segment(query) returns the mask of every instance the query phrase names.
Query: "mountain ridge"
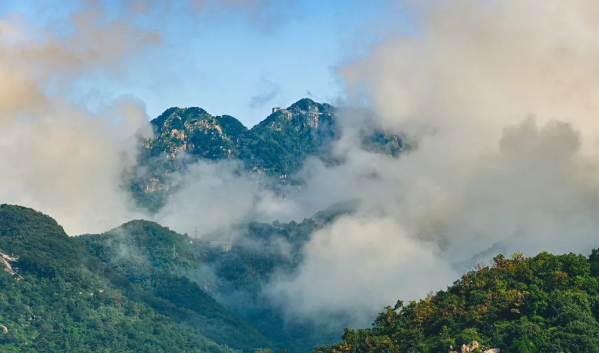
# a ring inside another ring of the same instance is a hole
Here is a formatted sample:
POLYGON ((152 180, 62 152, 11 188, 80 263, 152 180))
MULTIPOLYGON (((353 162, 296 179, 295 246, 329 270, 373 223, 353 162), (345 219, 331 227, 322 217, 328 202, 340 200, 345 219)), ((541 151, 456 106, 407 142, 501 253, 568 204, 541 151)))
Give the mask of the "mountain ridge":
MULTIPOLYGON (((303 167, 305 161, 312 156, 328 164, 334 163, 338 158, 333 155, 333 145, 341 137, 342 131, 340 121, 342 114, 340 109, 326 103, 318 103, 306 97, 285 108, 281 108, 269 114, 266 118, 249 129, 234 117, 228 115, 212 116, 206 110, 196 107, 181 108, 172 107, 150 122, 154 132, 152 137, 142 139, 140 144, 141 152, 137 166, 133 176, 129 182, 131 191, 140 206, 156 211, 164 205, 166 197, 179 186, 171 175, 184 172, 188 167, 200 161, 211 163, 224 160, 238 160, 245 169, 255 175, 273 177, 284 183, 302 182, 294 179, 294 175, 303 167)), ((409 147, 403 136, 379 130, 362 131, 358 147, 372 152, 385 154, 395 158, 399 156, 400 152, 409 147)))
MULTIPOLYGON (((331 336, 311 336, 301 325, 269 337, 263 334, 281 330, 283 324, 273 311, 256 308, 247 312, 247 321, 230 313, 198 284, 207 272, 196 272, 198 265, 207 264, 225 280, 224 287, 251 289, 254 283, 243 283, 255 276, 265 279, 272 270, 293 267, 296 260, 273 267, 273 254, 269 248, 243 250, 245 246, 241 241, 229 249, 210 246, 210 240, 195 240, 150 221, 133 220, 103 234, 69 237, 54 219, 30 208, 12 205, 0 205, 0 257, 5 268, 0 274, 0 350, 7 353, 117 351, 225 353, 251 352, 271 352, 258 347, 278 348, 289 347, 292 352, 301 352, 315 342, 334 342, 331 336), (123 244, 128 244, 140 250, 141 257, 128 250, 120 254, 123 244)), ((314 347, 314 353, 399 353, 459 351, 470 352, 552 353, 593 353, 599 351, 599 250, 593 250, 589 256, 571 254, 555 255, 544 252, 532 257, 516 253, 510 259, 498 254, 490 266, 480 265, 462 276, 446 289, 431 294, 422 300, 406 303, 399 301, 379 314, 371 329, 344 330, 341 343, 314 347)), ((263 241, 273 237, 302 245, 314 230, 352 209, 341 205, 300 223, 248 224, 245 239, 263 241)))
MULTIPOLYGON (((194 238, 173 231, 154 222, 143 220, 133 220, 102 234, 86 235, 78 238, 90 252, 116 271, 125 275, 132 283, 141 285, 145 290, 161 298, 167 298, 181 307, 193 309, 202 317, 227 317, 226 322, 234 325, 238 342, 229 345, 234 348, 263 347, 287 349, 291 352, 298 353, 311 349, 315 343, 333 342, 338 334, 331 332, 324 333, 312 329, 308 324, 287 322, 282 312, 262 296, 262 291, 272 275, 281 271, 292 272, 302 260, 302 247, 308 242, 313 231, 325 226, 341 215, 352 212, 352 204, 338 204, 298 223, 260 223, 254 222, 236 225, 232 231, 224 230, 194 238), (238 317, 224 316, 222 310, 202 299, 203 293, 207 294, 238 317), (227 238, 229 232, 238 234, 233 238, 227 238), (173 286, 177 288, 176 293, 167 288, 173 286), (186 300, 177 293, 186 293, 186 300)), ((203 324, 205 336, 219 343, 227 343, 211 325, 203 324)), ((224 332, 226 326, 219 329, 224 332)))

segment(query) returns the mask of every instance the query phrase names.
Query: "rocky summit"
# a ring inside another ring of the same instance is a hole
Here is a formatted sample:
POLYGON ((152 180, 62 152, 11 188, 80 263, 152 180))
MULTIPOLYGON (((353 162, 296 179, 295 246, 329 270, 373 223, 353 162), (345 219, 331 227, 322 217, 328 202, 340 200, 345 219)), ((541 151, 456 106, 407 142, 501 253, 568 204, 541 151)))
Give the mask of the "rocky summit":
MULTIPOLYGON (((153 137, 142 140, 142 150, 137 170, 131 184, 132 192, 141 205, 155 210, 161 207, 165 198, 173 187, 172 175, 201 160, 213 162, 228 159, 240 161, 243 168, 258 175, 272 176, 286 183, 296 171, 301 169, 308 157, 315 157, 327 162, 333 161, 332 151, 333 143, 342 136, 341 120, 344 114, 355 112, 349 110, 315 102, 310 99, 304 98, 286 108, 274 108, 268 117, 250 129, 247 128, 235 118, 227 115, 213 116, 201 108, 170 108, 151 122, 154 132, 153 137)), ((396 157, 406 146, 403 136, 386 132, 381 129, 373 129, 369 131, 361 131, 359 136, 362 148, 396 157)), ((363 111, 361 115, 373 117, 372 113, 363 111)))

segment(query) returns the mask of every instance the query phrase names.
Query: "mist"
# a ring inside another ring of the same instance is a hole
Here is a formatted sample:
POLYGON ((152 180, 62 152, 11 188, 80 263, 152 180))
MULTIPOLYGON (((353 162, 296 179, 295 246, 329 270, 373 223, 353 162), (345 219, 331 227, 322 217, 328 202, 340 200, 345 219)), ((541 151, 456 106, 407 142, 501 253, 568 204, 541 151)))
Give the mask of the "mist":
MULTIPOLYGON (((30 22, 18 13, 10 13, 0 20, 0 157, 0 202, 24 205, 44 212, 57 219, 69 234, 100 233, 134 218, 153 219, 171 225, 182 233, 202 224, 186 222, 180 225, 168 210, 184 210, 175 194, 172 204, 157 216, 135 206, 124 178, 136 165, 142 139, 150 137, 152 133, 144 102, 133 96, 104 97, 93 89, 79 100, 63 98, 82 85, 82 80, 91 76, 105 76, 118 81, 132 60, 153 50, 167 49, 168 45, 159 31, 143 23, 144 19, 156 17, 157 10, 171 13, 185 11, 191 16, 243 13, 253 16, 268 6, 269 1, 183 1, 177 4, 152 1, 115 2, 114 9, 99 1, 65 1, 65 9, 72 9, 63 16, 42 26, 30 22)), ((224 226, 244 218, 234 216, 214 226, 224 226)), ((40 11, 48 11, 48 4, 40 3, 34 6, 40 11)), ((193 206, 204 197, 187 196, 193 206)), ((210 182, 194 191, 200 194, 210 186, 210 182)), ((221 195, 213 194, 210 198, 217 201, 221 195)), ((232 199, 221 198, 221 204, 232 199)), ((200 214, 201 210, 195 209, 192 214, 200 214)))
POLYGON ((487 263, 499 248, 508 255, 518 251, 530 256, 542 251, 588 253, 597 245, 598 155, 597 110, 598 98, 597 74, 599 54, 596 41, 598 4, 588 1, 530 3, 517 1, 482 2, 465 0, 413 2, 415 34, 394 36, 375 46, 369 54, 337 68, 347 87, 346 106, 365 105, 376 113, 377 123, 390 131, 403 132, 417 141, 417 147, 394 159, 358 149, 356 117, 341 117, 347 124, 336 151, 345 158, 343 164, 330 168, 316 162, 308 164, 302 173, 309 177, 302 194, 292 197, 297 203, 322 205, 327 201, 358 200, 358 211, 313 234, 310 242, 304 249, 305 262, 294 275, 277 277, 268 292, 274 300, 280 299, 292 319, 315 319, 326 325, 342 311, 354 325, 367 327, 377 309, 400 300, 422 299, 430 290, 441 290, 478 262, 487 263))
MULTIPOLYGON (((263 293, 286 311, 289 320, 311 320, 324 325, 335 325, 334 317, 357 326, 367 326, 377 312, 398 299, 412 300, 424 297, 431 290, 441 290, 478 262, 490 260, 489 248, 532 255, 542 251, 587 253, 597 245, 599 185, 599 120, 594 117, 599 107, 599 26, 599 4, 590 0, 527 2, 513 0, 491 1, 460 0, 409 2, 414 14, 412 33, 387 36, 364 56, 339 65, 335 70, 345 92, 336 103, 346 108, 364 106, 376 114, 365 116, 358 110, 339 110, 342 136, 333 150, 340 163, 331 165, 312 158, 296 176, 303 186, 273 187, 273 181, 244 172, 236 162, 198 163, 174 179, 182 186, 170 196, 165 207, 154 214, 137 208, 123 182, 123 176, 134 167, 140 144, 134 135, 151 136, 144 104, 134 97, 121 97, 93 112, 56 94, 89 71, 118 76, 124 62, 149 47, 164 45, 158 32, 125 20, 127 14, 148 13, 154 2, 143 2, 142 7, 124 8, 122 17, 114 18, 95 5, 68 18, 73 34, 43 31, 15 15, 0 21, 0 166, 0 200, 35 208, 56 218, 70 235, 105 231, 133 218, 149 218, 184 234, 196 228, 206 234, 248 221, 299 221, 338 202, 356 201, 356 210, 314 233, 302 252, 304 260, 295 273, 276 273, 263 293), (388 131, 406 134, 416 145, 397 159, 361 149, 360 135, 374 124, 388 131)), ((224 6, 248 11, 246 1, 225 1, 224 6)), ((204 11, 210 4, 194 1, 197 11, 204 11)), ((262 9, 268 1, 247 1, 262 9)))
POLYGON ((26 205, 47 213, 59 220, 70 234, 104 230, 138 215, 128 195, 122 192, 121 183, 122 174, 136 162, 137 141, 130 137, 137 131, 142 131, 148 120, 143 103, 131 97, 121 97, 93 112, 79 105, 61 98, 58 92, 66 89, 87 72, 101 72, 109 75, 118 73, 120 63, 132 54, 159 41, 159 35, 152 31, 147 31, 130 24, 125 18, 112 19, 93 1, 86 9, 68 16, 64 22, 71 30, 67 35, 58 30, 44 30, 28 22, 17 14, 12 14, 0 22, 0 73, 3 78, 0 84, 0 170, 0 198, 2 202, 26 205))

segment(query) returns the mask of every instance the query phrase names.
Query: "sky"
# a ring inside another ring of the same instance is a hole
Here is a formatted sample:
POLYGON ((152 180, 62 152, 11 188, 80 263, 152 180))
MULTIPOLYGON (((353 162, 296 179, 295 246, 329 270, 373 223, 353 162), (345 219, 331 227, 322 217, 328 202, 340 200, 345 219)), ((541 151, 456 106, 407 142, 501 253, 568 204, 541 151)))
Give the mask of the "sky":
MULTIPOLYGON (((89 70, 65 87, 47 87, 62 98, 94 111, 123 96, 138 100, 144 104, 149 117, 154 118, 171 106, 188 107, 198 105, 214 115, 228 114, 236 117, 250 127, 265 118, 273 106, 287 106, 304 97, 323 102, 335 103, 344 93, 336 68, 364 53, 373 45, 392 33, 408 32, 408 21, 395 13, 394 21, 381 21, 391 6, 386 1, 337 0, 328 1, 306 0, 282 0, 274 1, 252 0, 208 0, 196 3, 180 1, 156 2, 142 13, 133 13, 130 18, 137 26, 156 32, 160 37, 160 44, 147 46, 127 58, 117 74, 96 70, 89 70)), ((59 8, 51 1, 3 0, 0 4, 0 16, 29 23, 39 30, 67 33, 71 30, 64 19, 88 5, 93 1, 64 1, 59 8)), ((108 13, 108 18, 121 16, 126 2, 117 0, 100 0, 92 2, 108 13)))

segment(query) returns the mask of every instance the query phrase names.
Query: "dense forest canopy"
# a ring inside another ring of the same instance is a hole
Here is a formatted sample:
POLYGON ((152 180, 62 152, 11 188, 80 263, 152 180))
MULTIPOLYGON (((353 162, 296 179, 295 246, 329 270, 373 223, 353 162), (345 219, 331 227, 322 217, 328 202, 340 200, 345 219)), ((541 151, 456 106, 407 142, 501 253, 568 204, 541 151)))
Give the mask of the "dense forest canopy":
POLYGON ((75 239, 67 236, 62 229, 53 219, 34 210, 18 206, 0 205, 0 249, 3 259, 8 260, 15 273, 0 270, 0 322, 3 332, 0 336, 0 352, 139 352, 234 352, 230 348, 218 345, 190 327, 176 323, 177 310, 166 301, 151 296, 135 287, 123 276, 105 265, 97 258, 92 255, 75 239), (164 307, 163 314, 155 308, 164 307))
POLYGON ((508 353, 587 352, 599 352, 599 251, 594 250, 589 257, 574 254, 558 255, 544 253, 528 258, 515 253, 510 260, 501 255, 496 256, 490 266, 481 266, 465 275, 446 290, 435 293, 422 300, 405 303, 400 300, 393 306, 387 307, 375 320, 372 328, 356 330, 346 329, 340 343, 331 346, 315 348, 315 353, 327 353, 398 352, 405 353, 428 352, 448 352, 452 346, 459 352, 462 345, 470 345, 475 341, 481 345, 477 352, 496 348, 508 353))

